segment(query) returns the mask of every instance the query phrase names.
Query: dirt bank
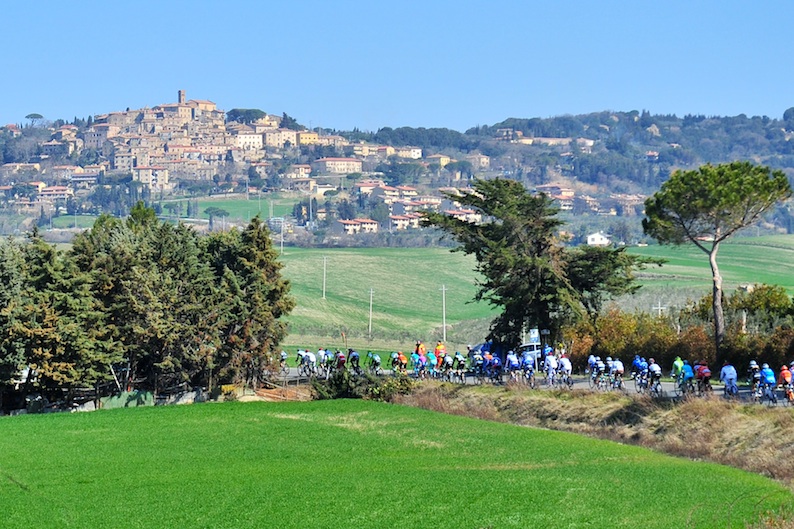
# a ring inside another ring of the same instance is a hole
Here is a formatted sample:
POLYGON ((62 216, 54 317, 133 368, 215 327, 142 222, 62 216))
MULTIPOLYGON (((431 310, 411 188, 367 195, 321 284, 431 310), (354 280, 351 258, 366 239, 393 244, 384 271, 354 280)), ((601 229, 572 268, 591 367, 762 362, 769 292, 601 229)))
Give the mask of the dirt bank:
POLYGON ((398 397, 397 402, 443 412, 521 425, 561 430, 643 446, 674 455, 725 464, 768 476, 792 486, 794 481, 794 408, 770 408, 757 405, 730 403, 719 398, 694 399, 681 403, 657 402, 643 396, 596 393, 585 391, 533 391, 486 387, 466 387, 436 384, 424 384, 412 394, 398 397))

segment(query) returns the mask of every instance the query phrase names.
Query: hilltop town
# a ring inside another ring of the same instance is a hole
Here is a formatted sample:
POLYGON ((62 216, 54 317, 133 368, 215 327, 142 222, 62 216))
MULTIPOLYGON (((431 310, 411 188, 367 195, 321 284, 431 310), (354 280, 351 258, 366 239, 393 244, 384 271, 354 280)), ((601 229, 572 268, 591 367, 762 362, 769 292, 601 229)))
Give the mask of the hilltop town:
MULTIPOLYGON (((510 122, 477 132, 483 140, 461 144, 460 135, 424 141, 425 145, 407 145, 393 138, 400 131, 385 130, 376 135, 306 128, 285 113, 279 116, 254 109, 221 110, 210 100, 188 98, 184 90, 177 91, 177 102, 96 115, 84 120, 47 122, 32 113, 28 124, 11 124, 0 128, 0 140, 5 163, 0 168, 1 214, 22 215, 40 221, 53 216, 108 213, 122 215, 140 198, 160 209, 175 199, 209 195, 291 193, 296 203, 290 223, 313 230, 321 228, 333 236, 406 232, 419 229, 419 212, 427 209, 446 212, 464 220, 479 221, 478 213, 464 209, 445 196, 467 192, 470 179, 506 176, 524 180, 530 188, 553 197, 561 212, 590 217, 587 227, 567 235, 584 244, 593 227, 606 226, 621 242, 639 239, 638 221, 647 189, 628 181, 615 170, 615 175, 603 174, 594 183, 578 176, 584 160, 594 159, 598 151, 611 152, 610 141, 556 133, 555 137, 527 134, 527 124, 510 122), (627 219, 617 224, 601 221, 597 218, 627 219), (381 136, 389 141, 373 141, 381 136)), ((685 166, 680 144, 668 143, 658 150, 647 150, 633 159, 650 183, 664 177, 668 167, 685 166)), ((629 114, 604 117, 606 123, 639 123, 646 117, 629 114)), ((648 126, 650 138, 660 138, 665 128, 662 122, 648 126)), ((172 206, 171 213, 183 217, 201 217, 202 211, 183 211, 172 206)), ((603 125, 596 129, 600 135, 610 127, 603 125)), ((601 235, 600 244, 610 242, 601 235)))

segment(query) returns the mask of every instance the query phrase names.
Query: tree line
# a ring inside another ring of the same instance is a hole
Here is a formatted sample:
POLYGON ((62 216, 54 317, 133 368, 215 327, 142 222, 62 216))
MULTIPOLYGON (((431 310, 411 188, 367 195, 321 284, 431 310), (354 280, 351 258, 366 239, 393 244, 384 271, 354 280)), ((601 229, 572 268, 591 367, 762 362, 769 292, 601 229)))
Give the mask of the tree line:
POLYGON ((261 370, 288 331, 283 318, 295 306, 265 224, 256 216, 244 229, 201 235, 188 226, 158 221, 154 211, 139 202, 124 221, 103 214, 91 229, 75 237, 71 250, 61 251, 43 241, 36 229, 23 241, 8 239, 0 244, 0 389, 4 410, 19 404, 23 396, 35 391, 51 401, 71 400, 77 393, 91 388, 97 395, 136 389, 164 392, 198 386, 209 387, 246 380, 261 370))

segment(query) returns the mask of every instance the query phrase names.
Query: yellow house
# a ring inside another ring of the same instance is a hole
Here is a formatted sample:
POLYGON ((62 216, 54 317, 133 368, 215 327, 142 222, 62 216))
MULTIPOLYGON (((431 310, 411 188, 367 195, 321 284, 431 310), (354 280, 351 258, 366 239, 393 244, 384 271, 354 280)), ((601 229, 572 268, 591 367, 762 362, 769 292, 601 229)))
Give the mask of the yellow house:
POLYGON ((319 136, 317 132, 309 131, 301 131, 297 133, 297 140, 299 145, 314 145, 318 144, 319 140, 319 136))
POLYGON ((432 164, 437 164, 442 168, 451 162, 451 157, 441 154, 435 154, 433 155, 427 156, 426 160, 432 164))

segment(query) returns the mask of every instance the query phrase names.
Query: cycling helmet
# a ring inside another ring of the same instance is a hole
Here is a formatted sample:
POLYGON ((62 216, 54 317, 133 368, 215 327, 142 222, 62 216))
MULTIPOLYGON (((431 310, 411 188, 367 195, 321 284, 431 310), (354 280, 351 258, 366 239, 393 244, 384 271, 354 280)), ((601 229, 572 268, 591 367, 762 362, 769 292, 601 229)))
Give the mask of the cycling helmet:
POLYGON ((612 361, 611 355, 610 357, 609 355, 606 359, 607 363, 608 362, 612 361))
POLYGON ((758 364, 757 363, 755 360, 751 360, 749 364, 751 368, 752 367, 757 367, 758 364))
POLYGON ((689 365, 689 361, 687 360, 685 360, 683 361, 684 365, 689 365))
POLYGON ((769 364, 768 363, 764 363, 762 366, 763 369, 767 369, 769 368, 769 364))
POLYGON ((788 370, 788 366, 784 364, 781 368, 781 372, 783 370, 788 370))
POLYGON ((601 360, 600 356, 596 356, 596 360, 599 361, 601 360))
POLYGON ((654 358, 650 358, 648 362, 649 363, 653 364, 654 362, 655 364, 655 360, 654 358))

